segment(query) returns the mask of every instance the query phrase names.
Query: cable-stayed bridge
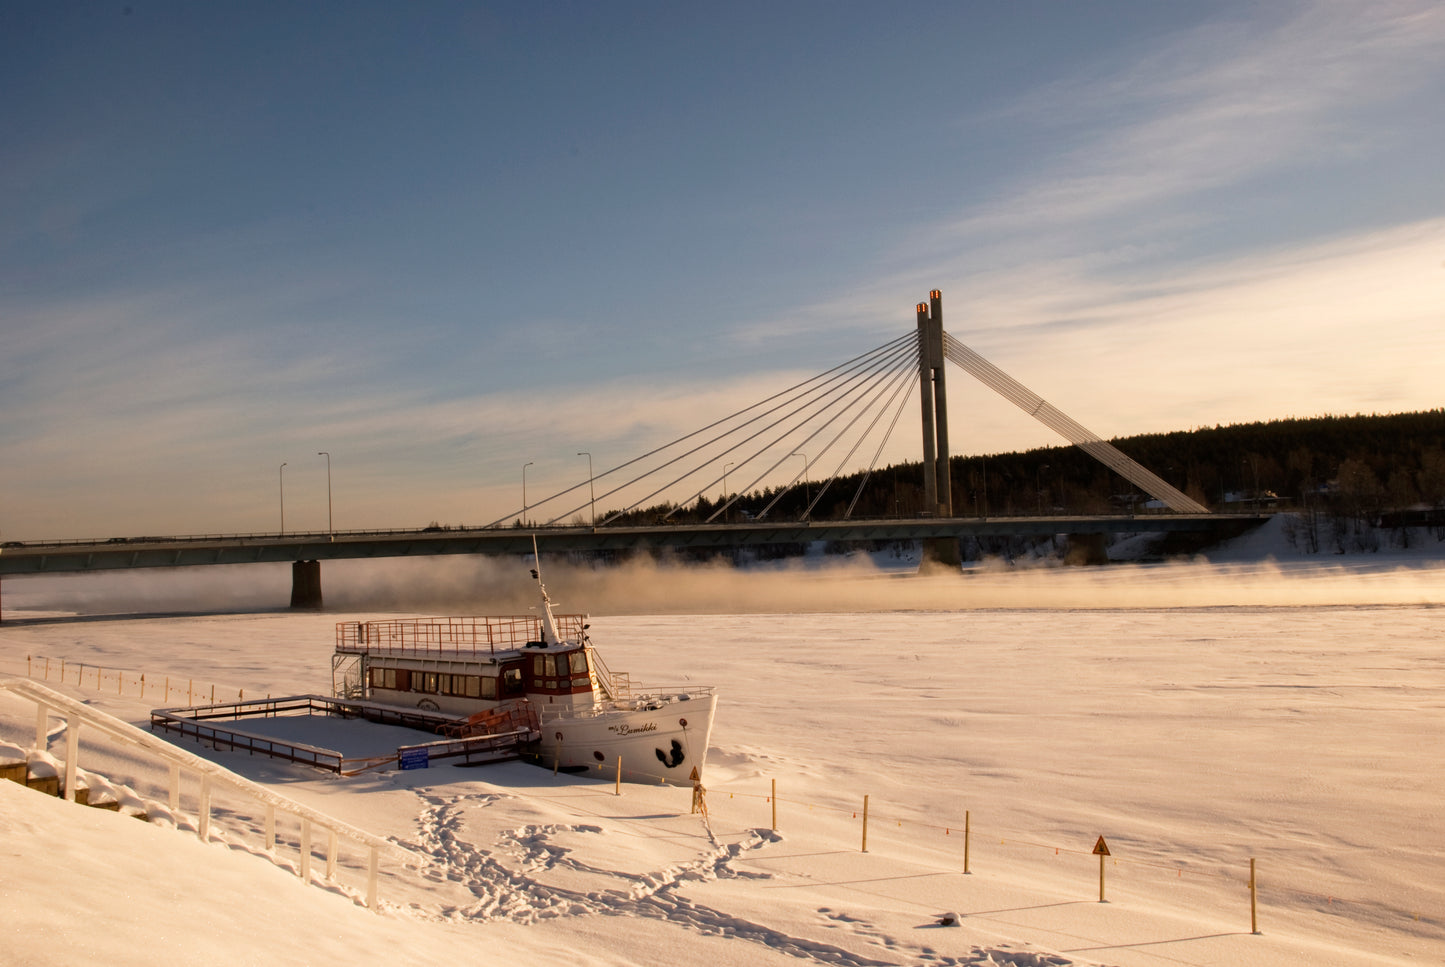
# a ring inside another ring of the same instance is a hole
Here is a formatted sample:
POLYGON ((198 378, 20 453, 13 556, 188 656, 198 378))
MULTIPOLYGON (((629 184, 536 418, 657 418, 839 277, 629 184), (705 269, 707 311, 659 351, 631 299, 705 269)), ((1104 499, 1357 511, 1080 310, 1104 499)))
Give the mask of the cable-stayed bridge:
POLYGON ((604 527, 627 521, 640 512, 663 523, 685 513, 707 523, 728 519, 735 507, 759 522, 775 514, 784 496, 801 487, 807 494, 798 521, 816 520, 820 505, 829 508, 828 519, 851 520, 881 457, 916 389, 921 402, 924 502, 921 513, 942 518, 954 517, 952 468, 948 444, 945 361, 952 362, 1169 509, 1182 514, 1209 514, 1209 509, 1146 469, 943 330, 941 292, 933 290, 929 302, 917 305, 917 328, 859 356, 599 474, 524 506, 488 524, 590 522, 604 527), (856 478, 853 492, 823 504, 844 476, 856 478), (783 479, 760 502, 755 495, 781 474, 783 479), (695 515, 686 512, 705 501, 706 513, 695 515), (611 509, 598 518, 598 502, 611 509), (706 495, 721 493, 720 501, 706 501, 706 495))
POLYGON ((175 538, 111 538, 101 541, 29 542, 0 548, 0 576, 129 568, 275 562, 293 563, 293 607, 321 605, 321 560, 456 554, 521 554, 530 552, 534 538, 542 551, 561 552, 673 547, 700 549, 820 541, 923 540, 928 558, 944 564, 957 563, 960 537, 1068 533, 1089 561, 1104 559, 1104 536, 1116 533, 1151 531, 1235 532, 1252 518, 1215 514, 1136 462, 943 330, 941 293, 936 290, 917 308, 917 329, 666 444, 593 475, 578 483, 528 502, 523 469, 523 506, 480 526, 423 530, 231 535, 175 538), (955 516, 947 421, 946 367, 950 361, 1170 510, 1167 514, 991 518, 955 516), (921 407, 923 502, 908 519, 882 512, 868 489, 882 455, 911 403, 921 407))

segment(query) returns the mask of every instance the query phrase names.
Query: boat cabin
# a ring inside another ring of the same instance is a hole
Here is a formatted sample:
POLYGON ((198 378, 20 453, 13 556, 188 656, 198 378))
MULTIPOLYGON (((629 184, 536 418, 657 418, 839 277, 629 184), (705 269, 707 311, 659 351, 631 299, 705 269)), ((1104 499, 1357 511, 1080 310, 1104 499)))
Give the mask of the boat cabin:
POLYGON ((593 655, 585 635, 583 616, 557 616, 559 631, 576 633, 570 640, 545 641, 529 617, 508 618, 387 620, 374 622, 343 622, 337 625, 337 646, 334 661, 334 685, 356 697, 394 705, 469 714, 501 702, 525 698, 543 709, 570 709, 592 705, 601 698, 593 655), (518 631, 534 633, 530 640, 516 641, 518 631))

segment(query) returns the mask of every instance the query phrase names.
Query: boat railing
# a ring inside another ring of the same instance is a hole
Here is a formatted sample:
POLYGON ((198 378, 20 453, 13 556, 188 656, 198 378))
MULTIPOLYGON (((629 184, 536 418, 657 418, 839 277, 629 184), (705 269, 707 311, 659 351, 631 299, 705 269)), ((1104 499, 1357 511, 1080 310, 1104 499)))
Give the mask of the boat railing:
POLYGON ((632 685, 630 673, 612 672, 599 653, 593 649, 588 649, 590 666, 593 670, 602 693, 605 698, 617 700, 630 698, 632 692, 632 685))
MULTIPOLYGON (((515 615, 441 618, 391 619, 339 622, 336 626, 336 651, 346 653, 422 655, 432 657, 453 655, 470 656, 518 649, 542 639, 541 621, 537 615, 515 615)), ((554 615, 558 634, 568 640, 580 640, 583 633, 586 615, 554 615)))
POLYGON ((661 708, 669 704, 678 704, 691 700, 700 700, 712 696, 716 689, 712 686, 700 686, 688 684, 680 686, 649 686, 646 693, 634 694, 628 699, 595 702, 589 705, 569 706, 565 708, 551 708, 543 705, 539 710, 541 723, 545 724, 560 718, 579 718, 613 713, 620 710, 637 711, 661 708))

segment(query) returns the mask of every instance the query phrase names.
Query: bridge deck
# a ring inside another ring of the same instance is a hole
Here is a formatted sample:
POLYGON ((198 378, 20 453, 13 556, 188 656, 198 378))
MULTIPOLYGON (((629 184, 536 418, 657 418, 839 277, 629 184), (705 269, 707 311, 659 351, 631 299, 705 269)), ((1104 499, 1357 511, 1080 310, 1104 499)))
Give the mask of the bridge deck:
POLYGON ((534 535, 538 549, 548 553, 655 548, 713 548, 822 541, 900 541, 987 536, 1163 532, 1190 531, 1229 536, 1261 522, 1260 515, 1150 514, 1146 515, 981 518, 935 518, 829 521, 752 522, 731 524, 610 527, 482 528, 470 529, 180 537, 9 543, 0 551, 0 576, 136 568, 468 554, 493 555, 524 555, 532 552, 534 535))

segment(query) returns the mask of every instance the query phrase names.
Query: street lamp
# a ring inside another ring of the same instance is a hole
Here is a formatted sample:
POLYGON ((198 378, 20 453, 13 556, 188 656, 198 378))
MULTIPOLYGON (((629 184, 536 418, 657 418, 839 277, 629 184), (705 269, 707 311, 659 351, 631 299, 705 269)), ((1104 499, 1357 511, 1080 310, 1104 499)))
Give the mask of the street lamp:
POLYGON ((278 469, 278 482, 280 494, 280 535, 284 537, 284 468, 288 463, 282 462, 278 469))
POLYGON ((577 455, 584 455, 588 458, 589 472, 589 494, 591 506, 591 512, 592 526, 596 527, 595 498, 595 492, 593 486, 593 471, 592 456, 590 452, 577 452, 577 455))
POLYGON ((800 456, 804 459, 805 465, 804 477, 805 491, 805 505, 803 518, 808 517, 808 504, 809 500, 808 479, 809 466, 807 454, 800 452, 793 452, 789 456, 800 456))
POLYGON ((316 454, 326 456, 327 466, 328 511, 328 530, 330 538, 334 541, 334 527, 332 515, 332 498, 331 475, 331 455, 325 451, 321 451, 316 454))
POLYGON ((727 523, 729 514, 726 508, 729 502, 730 496, 727 483, 727 475, 728 467, 735 465, 734 462, 727 462, 723 468, 723 476, 724 492, 723 496, 724 506, 724 523, 727 523))
POLYGON ((981 519, 986 520, 989 514, 988 499, 988 483, 986 461, 986 455, 980 453, 982 480, 982 485, 981 489, 982 495, 981 519))
POLYGON ((523 524, 527 524, 527 515, 528 507, 526 486, 527 468, 535 464, 530 461, 523 465, 522 470, 522 518, 523 524))

